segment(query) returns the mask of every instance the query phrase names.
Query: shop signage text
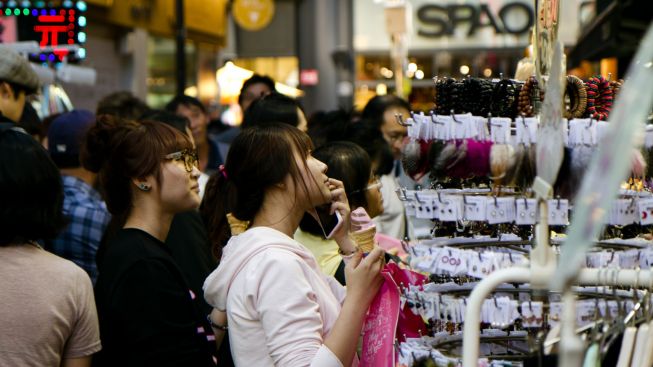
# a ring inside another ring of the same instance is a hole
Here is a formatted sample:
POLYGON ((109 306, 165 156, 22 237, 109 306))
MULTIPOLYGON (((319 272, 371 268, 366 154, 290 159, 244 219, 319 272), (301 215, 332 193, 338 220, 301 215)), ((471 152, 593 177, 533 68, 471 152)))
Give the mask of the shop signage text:
POLYGON ((430 38, 448 37, 454 35, 456 29, 465 24, 469 25, 468 37, 473 37, 479 29, 491 26, 496 34, 511 34, 515 35, 527 33, 534 24, 535 17, 533 8, 528 4, 521 2, 506 2, 494 13, 487 4, 451 4, 447 5, 425 4, 417 9, 418 28, 417 32, 419 36, 430 38))

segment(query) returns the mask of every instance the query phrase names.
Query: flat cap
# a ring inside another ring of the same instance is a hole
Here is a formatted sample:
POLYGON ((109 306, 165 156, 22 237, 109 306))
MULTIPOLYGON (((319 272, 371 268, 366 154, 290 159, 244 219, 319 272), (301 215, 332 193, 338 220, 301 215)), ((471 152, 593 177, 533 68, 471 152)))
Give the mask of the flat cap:
POLYGON ((12 49, 5 46, 0 46, 0 80, 2 80, 20 85, 26 88, 29 93, 33 93, 39 88, 40 82, 38 76, 28 61, 12 49))

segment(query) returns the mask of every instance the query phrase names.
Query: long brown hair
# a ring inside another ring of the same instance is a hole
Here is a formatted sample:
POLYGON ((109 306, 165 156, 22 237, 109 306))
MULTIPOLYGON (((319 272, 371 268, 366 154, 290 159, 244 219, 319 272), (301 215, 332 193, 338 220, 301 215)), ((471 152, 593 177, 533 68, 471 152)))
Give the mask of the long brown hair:
POLYGON ((225 214, 230 213, 239 220, 252 221, 262 206, 266 189, 282 181, 289 173, 296 184, 301 184, 306 193, 309 189, 302 178, 294 157, 296 151, 306 160, 312 149, 312 143, 309 136, 290 124, 272 123, 243 130, 231 145, 224 169, 215 173, 207 183, 200 211, 207 227, 214 254, 220 260, 222 249, 232 235, 225 214))

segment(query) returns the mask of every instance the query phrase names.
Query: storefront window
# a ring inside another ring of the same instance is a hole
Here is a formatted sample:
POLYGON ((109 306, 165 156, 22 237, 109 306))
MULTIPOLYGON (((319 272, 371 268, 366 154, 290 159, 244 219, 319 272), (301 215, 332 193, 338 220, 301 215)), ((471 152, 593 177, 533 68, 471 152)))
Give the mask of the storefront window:
MULTIPOLYGON (((162 108, 176 93, 176 45, 175 40, 166 38, 154 37, 150 37, 148 43, 148 72, 147 85, 148 87, 147 100, 148 105, 154 108, 162 108)), ((197 75, 196 71, 197 59, 197 49, 194 43, 186 42, 186 95, 197 96, 198 92, 197 87, 197 75)))

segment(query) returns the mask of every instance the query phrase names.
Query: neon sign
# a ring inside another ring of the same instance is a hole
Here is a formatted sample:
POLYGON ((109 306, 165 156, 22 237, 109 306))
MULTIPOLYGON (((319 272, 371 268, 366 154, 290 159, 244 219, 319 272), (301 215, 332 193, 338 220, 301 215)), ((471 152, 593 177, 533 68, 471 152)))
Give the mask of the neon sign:
MULTIPOLYGON (((0 22, 10 24, 15 24, 16 41, 37 41, 41 49, 40 53, 30 55, 31 60, 43 62, 61 62, 65 57, 69 61, 76 61, 86 58, 86 51, 84 47, 86 39, 85 29, 88 21, 84 15, 88 5, 83 1, 59 1, 57 6, 53 6, 51 1, 47 4, 43 1, 0 1, 0 22), (9 18, 13 18, 13 22, 6 22, 9 18)), ((0 28, 0 35, 8 30, 0 28)))

